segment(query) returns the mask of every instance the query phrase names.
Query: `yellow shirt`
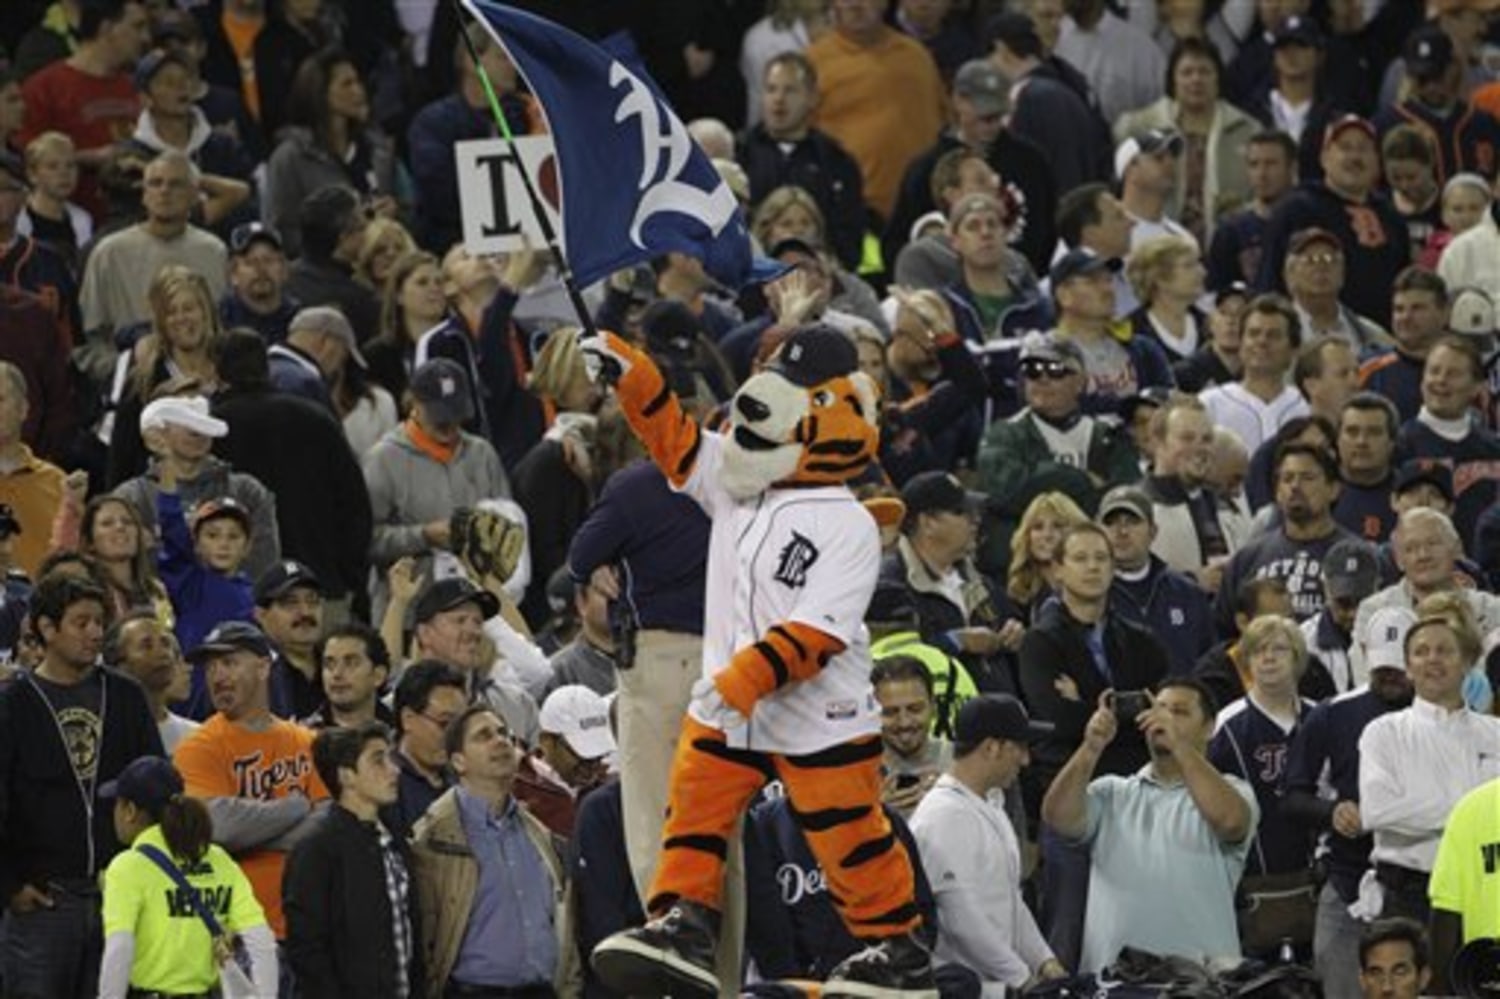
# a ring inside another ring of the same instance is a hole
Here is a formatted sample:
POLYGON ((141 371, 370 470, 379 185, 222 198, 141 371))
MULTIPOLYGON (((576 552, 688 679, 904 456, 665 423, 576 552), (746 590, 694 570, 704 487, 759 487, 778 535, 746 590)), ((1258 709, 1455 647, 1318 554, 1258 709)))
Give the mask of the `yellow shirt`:
POLYGON ((890 217, 907 164, 934 144, 945 121, 945 91, 933 58, 922 44, 889 28, 880 40, 865 48, 830 30, 809 46, 806 53, 817 70, 820 98, 814 124, 834 137, 860 165, 866 203, 884 219, 890 217))
MULTIPOLYGON (((133 933, 135 949, 129 984, 134 988, 171 994, 197 994, 216 988, 219 982, 209 931, 189 901, 181 896, 173 880, 146 855, 133 848, 118 853, 105 872, 102 914, 105 937, 118 932, 133 933)), ((221 847, 212 844, 198 864, 179 867, 221 925, 229 932, 238 933, 265 924, 265 916, 244 873, 221 847)), ((132 846, 151 844, 170 856, 159 824, 142 831, 132 846)))
POLYGON ((1462 916, 1464 942, 1485 938, 1500 938, 1500 779, 1493 779, 1466 794, 1453 808, 1440 843, 1429 885, 1429 894, 1432 906, 1462 916))

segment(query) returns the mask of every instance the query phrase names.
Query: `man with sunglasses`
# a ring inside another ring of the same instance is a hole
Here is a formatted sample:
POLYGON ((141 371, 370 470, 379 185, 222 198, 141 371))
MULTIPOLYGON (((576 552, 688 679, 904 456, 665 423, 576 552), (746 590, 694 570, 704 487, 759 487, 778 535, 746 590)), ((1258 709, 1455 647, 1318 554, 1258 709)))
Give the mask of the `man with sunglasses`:
POLYGON ((1018 519, 1032 500, 1042 492, 1061 491, 1087 509, 1093 509, 1100 494, 1111 486, 1134 481, 1139 477, 1138 457, 1128 435, 1119 425, 1082 413, 1081 404, 1086 381, 1084 353, 1076 342, 1050 333, 1030 333, 1022 341, 1020 371, 1026 407, 1012 418, 990 425, 981 444, 978 463, 979 485, 1002 516, 1018 519))
POLYGON ((286 291, 288 268, 283 243, 276 231, 256 220, 236 226, 231 233, 229 244, 229 289, 219 302, 221 321, 225 329, 241 327, 253 329, 270 345, 284 339, 293 316, 300 310, 300 303, 286 291))

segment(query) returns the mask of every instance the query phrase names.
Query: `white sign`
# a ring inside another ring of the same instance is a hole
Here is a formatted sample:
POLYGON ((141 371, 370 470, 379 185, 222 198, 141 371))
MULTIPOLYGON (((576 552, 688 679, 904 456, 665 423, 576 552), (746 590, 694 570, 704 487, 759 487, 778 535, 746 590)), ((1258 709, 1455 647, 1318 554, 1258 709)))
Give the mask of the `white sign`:
MULTIPOLYGON (((502 138, 459 142, 455 147, 465 248, 476 255, 508 252, 522 248, 526 239, 536 249, 547 245, 523 184, 520 171, 508 145, 502 138)), ((553 141, 549 135, 515 137, 515 147, 522 163, 547 208, 549 219, 560 244, 565 237, 558 206, 559 190, 553 141)))

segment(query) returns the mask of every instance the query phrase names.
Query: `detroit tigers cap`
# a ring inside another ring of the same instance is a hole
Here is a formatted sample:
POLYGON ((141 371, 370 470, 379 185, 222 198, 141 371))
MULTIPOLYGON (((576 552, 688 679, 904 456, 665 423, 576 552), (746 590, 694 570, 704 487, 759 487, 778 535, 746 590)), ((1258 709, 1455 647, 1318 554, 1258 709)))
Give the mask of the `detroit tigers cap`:
POLYGON ((952 87, 954 95, 969 100, 979 115, 986 116, 1005 114, 1010 108, 1007 81, 990 60, 981 58, 965 62, 955 74, 952 87))
POLYGON ((258 607, 266 607, 297 587, 308 587, 322 594, 323 588, 321 581, 314 571, 304 563, 294 560, 283 560, 270 568, 256 581, 254 589, 255 602, 258 607))
POLYGON ((790 335, 767 366, 795 384, 805 388, 819 384, 832 378, 852 374, 858 367, 858 355, 852 338, 828 325, 820 323, 803 327, 790 335))
POLYGON ((984 694, 967 700, 960 708, 955 719, 953 740, 956 745, 974 745, 988 738, 997 738, 1015 742, 1028 743, 1047 737, 1055 729, 1051 723, 1033 721, 1020 701, 1008 694, 984 694))
POLYGON ((983 495, 969 492, 952 473, 940 470, 930 470, 912 476, 903 487, 901 497, 908 519, 921 514, 946 512, 957 513, 975 513, 982 509, 983 495))
POLYGON ((1316 23, 1310 18, 1299 15, 1294 15, 1283 19, 1272 35, 1272 49, 1290 45, 1298 45, 1313 48, 1323 48, 1324 38, 1316 23))
POLYGON ((197 664, 212 655, 241 650, 251 651, 257 655, 268 658, 272 655, 270 644, 264 633, 255 625, 242 621, 227 621, 221 623, 209 632, 199 644, 186 654, 187 661, 197 664))
POLYGON ((1455 58, 1455 50, 1451 39, 1436 21, 1428 21, 1409 36, 1403 50, 1403 60, 1406 73, 1416 82, 1426 82, 1440 77, 1452 64, 1455 58))
POLYGON ((1372 545, 1359 539, 1346 538, 1333 545, 1323 557, 1322 573, 1327 589, 1336 599, 1362 599, 1374 593, 1379 586, 1380 570, 1378 554, 1372 545))
POLYGON ((432 420, 439 424, 455 425, 466 422, 473 417, 474 407, 466 373, 457 363, 447 358, 440 357, 428 361, 416 369, 410 381, 410 389, 414 398, 421 403, 432 420))
POLYGON ((1408 631, 1417 619, 1415 612, 1407 607, 1394 606, 1382 608, 1373 613, 1366 625, 1365 658, 1369 670, 1387 668, 1406 671, 1405 640, 1408 631))

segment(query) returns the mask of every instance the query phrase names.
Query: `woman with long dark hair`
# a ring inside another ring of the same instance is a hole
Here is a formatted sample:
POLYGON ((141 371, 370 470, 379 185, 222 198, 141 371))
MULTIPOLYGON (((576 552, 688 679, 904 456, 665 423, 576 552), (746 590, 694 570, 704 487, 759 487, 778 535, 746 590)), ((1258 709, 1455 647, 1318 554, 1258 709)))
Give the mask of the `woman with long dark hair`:
POLYGON ((257 996, 277 994, 278 968, 274 939, 249 881, 226 851, 212 842, 213 825, 205 804, 186 794, 182 778, 170 762, 160 757, 138 758, 98 790, 100 798, 114 800, 113 820, 117 839, 128 846, 115 857, 104 874, 103 919, 105 942, 98 995, 103 999, 122 999, 131 994, 182 995, 218 994, 223 965, 237 961, 232 954, 243 949, 257 996), (202 914, 209 912, 220 932, 216 938, 202 914))
POLYGON ((357 192, 373 215, 394 216, 395 159, 392 144, 371 122, 369 95, 352 57, 338 49, 325 49, 304 60, 297 70, 288 99, 286 121, 268 163, 264 207, 265 221, 280 233, 289 258, 301 253, 300 205, 309 194, 328 186, 346 186, 357 192))

